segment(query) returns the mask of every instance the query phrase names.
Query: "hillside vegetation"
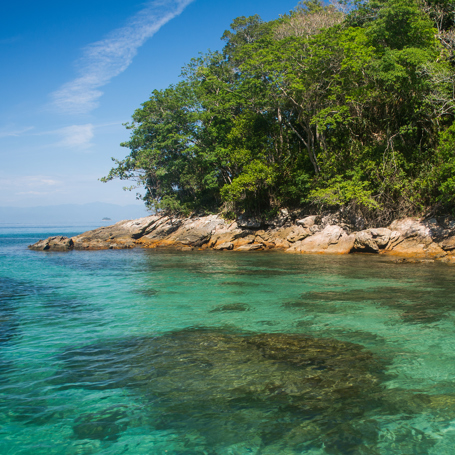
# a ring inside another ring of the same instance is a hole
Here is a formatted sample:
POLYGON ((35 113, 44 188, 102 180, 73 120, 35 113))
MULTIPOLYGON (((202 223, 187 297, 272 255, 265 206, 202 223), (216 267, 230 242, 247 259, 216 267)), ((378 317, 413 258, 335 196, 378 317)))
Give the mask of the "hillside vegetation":
POLYGON ((272 214, 281 208, 312 207, 316 209, 343 209, 360 214, 376 224, 384 224, 399 216, 452 211, 455 204, 455 136, 454 1, 431 0, 427 3, 413 0, 371 0, 354 5, 334 4, 327 6, 317 0, 300 2, 295 10, 267 23, 258 16, 236 18, 221 38, 226 42, 222 52, 211 52, 194 59, 184 68, 181 82, 166 89, 153 91, 151 97, 133 115, 130 140, 121 145, 131 150, 124 160, 118 160, 104 181, 116 178, 135 181, 133 187, 145 188, 144 200, 148 206, 175 213, 223 211, 227 214, 272 214))

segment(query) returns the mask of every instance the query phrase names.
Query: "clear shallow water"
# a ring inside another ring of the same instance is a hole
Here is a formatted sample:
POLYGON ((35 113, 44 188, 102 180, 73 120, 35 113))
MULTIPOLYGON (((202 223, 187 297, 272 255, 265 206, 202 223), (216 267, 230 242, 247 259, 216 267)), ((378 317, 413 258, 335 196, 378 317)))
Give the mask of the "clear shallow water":
POLYGON ((455 268, 442 264, 396 264, 375 256, 326 257, 260 253, 181 252, 145 250, 55 253, 29 252, 25 246, 54 233, 72 235, 90 228, 0 228, 0 453, 5 454, 290 454, 453 454, 455 445, 455 268))

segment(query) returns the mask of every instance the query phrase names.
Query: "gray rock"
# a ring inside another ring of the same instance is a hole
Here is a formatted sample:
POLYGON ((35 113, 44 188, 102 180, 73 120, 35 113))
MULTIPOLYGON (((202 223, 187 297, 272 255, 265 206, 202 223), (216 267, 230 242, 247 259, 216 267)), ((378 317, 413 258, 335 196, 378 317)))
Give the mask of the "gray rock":
POLYGON ((302 241, 298 242, 286 251, 289 252, 312 253, 322 253, 345 254, 350 253, 353 248, 355 240, 355 234, 348 235, 340 226, 334 225, 330 225, 325 227, 322 231, 317 233, 312 236, 308 237, 302 241))
POLYGON ((451 251, 455 249, 455 236, 452 236, 447 238, 439 244, 444 251, 451 251))
POLYGON ((214 248, 214 250, 231 250, 234 248, 234 244, 231 242, 226 242, 219 245, 216 245, 214 248))
POLYGON ((308 216, 302 219, 296 221, 296 224, 306 228, 309 228, 316 224, 319 224, 320 220, 320 217, 316 215, 311 215, 313 216, 308 216))
POLYGON ((362 251, 373 252, 378 253, 380 249, 385 248, 389 242, 391 237, 392 231, 386 228, 378 228, 376 229, 370 229, 362 231, 356 233, 356 237, 354 245, 354 249, 358 251, 362 251))
POLYGON ((235 251, 248 251, 261 250, 264 248, 263 244, 257 243, 253 243, 251 244, 243 245, 235 249, 235 251))
POLYGON ((288 210, 284 209, 281 209, 278 215, 270 219, 263 221, 265 222, 262 223, 270 228, 279 228, 284 226, 285 224, 289 222, 290 218, 288 210))
POLYGON ((256 218, 245 218, 241 216, 237 219, 237 223, 239 227, 244 228, 253 229, 257 229, 261 227, 262 223, 260 219, 256 218))
POLYGON ((287 237, 286 240, 291 243, 302 240, 306 238, 311 235, 311 231, 308 229, 301 226, 296 226, 292 231, 287 237))
POLYGON ((67 237, 61 236, 48 237, 50 238, 45 240, 41 240, 34 244, 29 246, 30 249, 38 251, 68 251, 73 249, 74 243, 72 239, 67 237))
POLYGON ((392 232, 390 241, 386 249, 392 251, 396 254, 403 254, 416 256, 432 256, 437 257, 446 255, 445 251, 435 242, 443 240, 447 236, 445 229, 437 223, 437 219, 432 219, 424 221, 413 218, 404 218, 406 219, 397 220, 390 224, 390 229, 399 233, 400 235, 397 240, 392 240, 392 232))
POLYGON ((224 220, 214 216, 210 216, 197 219, 190 223, 186 222, 169 238, 177 243, 181 243, 185 245, 200 246, 209 241, 210 237, 215 231, 217 227, 226 225, 225 224, 224 220))
POLYGON ((373 229, 368 229, 379 248, 385 248, 389 242, 392 234, 392 230, 385 228, 377 228, 373 229))
POLYGON ((159 220, 148 229, 148 233, 144 237, 150 240, 162 239, 168 236, 177 230, 184 222, 184 220, 176 218, 165 217, 159 220))
POLYGON ((355 236, 354 249, 358 251, 379 252, 378 246, 369 230, 364 231, 356 232, 355 236))

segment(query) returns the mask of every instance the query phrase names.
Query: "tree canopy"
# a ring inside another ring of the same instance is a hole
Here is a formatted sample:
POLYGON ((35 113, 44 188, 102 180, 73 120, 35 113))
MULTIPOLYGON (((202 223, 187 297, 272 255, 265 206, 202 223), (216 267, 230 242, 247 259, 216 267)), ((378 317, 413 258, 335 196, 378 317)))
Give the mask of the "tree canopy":
POLYGON ((393 217, 442 210, 452 210, 455 206, 455 75, 454 60, 455 38, 455 1, 380 0, 360 1, 356 5, 338 4, 325 5, 319 0, 299 2, 294 10, 273 21, 265 22, 258 16, 236 18, 221 38, 226 42, 222 52, 208 53, 192 60, 183 70, 181 82, 166 89, 153 91, 151 97, 132 116, 130 140, 121 145, 131 150, 124 160, 117 160, 104 182, 115 178, 134 181, 136 186, 145 188, 144 200, 149 207, 174 213, 213 212, 264 214, 286 207, 348 208, 385 223, 393 217))

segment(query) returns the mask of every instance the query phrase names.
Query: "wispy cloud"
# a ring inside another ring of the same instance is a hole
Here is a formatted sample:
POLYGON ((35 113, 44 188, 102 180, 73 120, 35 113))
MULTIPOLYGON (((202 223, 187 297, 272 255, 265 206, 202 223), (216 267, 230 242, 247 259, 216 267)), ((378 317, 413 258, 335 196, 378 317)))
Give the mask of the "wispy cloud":
POLYGON ((46 195, 50 194, 50 192, 46 192, 30 191, 25 191, 27 192, 22 191, 22 192, 15 193, 18 195, 46 195))
POLYGON ((84 49, 83 56, 79 62, 79 77, 65 84, 58 90, 52 94, 53 104, 59 111, 72 114, 87 113, 98 106, 98 100, 104 93, 98 89, 107 84, 111 79, 124 71, 131 63, 139 48, 164 25, 182 12, 193 0, 156 0, 148 3, 146 7, 132 17, 124 27, 114 30, 104 39, 88 46, 84 49))
POLYGON ((23 176, 18 179, 19 180, 14 182, 14 185, 22 190, 15 193, 17 195, 26 195, 41 196, 58 193, 62 191, 64 184, 61 180, 58 180, 52 177, 40 175, 35 176, 23 176))
POLYGON ((91 145, 91 141, 94 136, 94 125, 90 124, 83 125, 74 125, 62 128, 55 132, 63 137, 56 145, 58 146, 76 148, 89 148, 91 145))
POLYGON ((94 138, 94 128, 106 126, 104 125, 82 124, 84 125, 72 125, 52 130, 38 132, 33 135, 36 136, 52 136, 57 137, 57 141, 47 145, 43 146, 47 148, 52 147, 66 147, 86 150, 92 146, 91 140, 94 138))
POLYGON ((14 128, 6 128, 0 129, 0 138, 9 137, 18 137, 31 130, 35 128, 33 127, 27 127, 19 129, 17 129, 13 127, 14 128))
POLYGON ((41 132, 36 134, 40 136, 49 135, 60 137, 60 140, 49 145, 46 147, 66 147, 81 150, 86 150, 92 147, 92 139, 94 138, 96 130, 103 129, 107 127, 123 125, 121 122, 108 122, 110 123, 96 124, 71 125, 54 130, 41 132))
POLYGON ((13 189, 20 189, 23 194, 30 193, 33 191, 37 191, 41 192, 46 191, 57 188, 62 186, 64 182, 63 181, 51 176, 41 175, 15 176, 14 178, 8 177, 3 177, 3 175, 0 175, 0 189, 8 188, 13 189))

